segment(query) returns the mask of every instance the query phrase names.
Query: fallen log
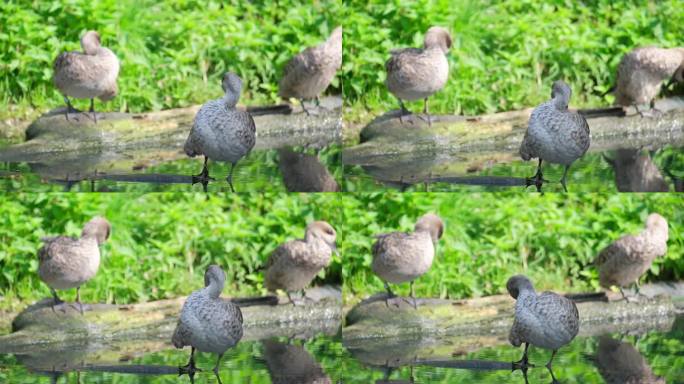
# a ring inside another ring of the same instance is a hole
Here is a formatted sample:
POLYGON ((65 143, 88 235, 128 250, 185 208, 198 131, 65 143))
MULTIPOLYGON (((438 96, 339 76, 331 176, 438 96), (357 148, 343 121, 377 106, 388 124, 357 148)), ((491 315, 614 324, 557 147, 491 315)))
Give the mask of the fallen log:
MULTIPOLYGON (((83 316, 76 305, 64 305, 53 311, 50 305, 53 299, 45 299, 29 307, 16 316, 12 323, 12 333, 0 337, 0 353, 23 353, 54 348, 63 349, 73 345, 106 344, 126 343, 133 340, 138 343, 162 341, 168 343, 177 322, 177 318, 185 298, 172 299, 128 305, 94 304, 88 306, 83 316)), ((317 333, 335 334, 341 323, 341 294, 338 288, 322 287, 307 290, 307 297, 314 299, 306 305, 294 306, 283 300, 277 305, 260 305, 243 307, 244 329, 244 340, 257 340, 278 336, 306 335, 311 337, 317 333)))
MULTIPOLYGON (((410 299, 403 301, 397 300, 388 307, 385 301, 385 294, 378 294, 362 302, 350 310, 346 316, 346 324, 342 331, 344 345, 354 357, 369 365, 400 366, 413 363, 417 359, 425 359, 449 357, 455 354, 463 354, 483 348, 507 344, 509 331, 512 324, 515 301, 510 296, 501 295, 465 300, 419 299, 417 311, 410 303, 410 299)), ((677 311, 672 301, 684 299, 684 283, 680 283, 673 289, 663 286, 648 286, 643 289, 650 297, 641 299, 637 302, 599 300, 577 303, 581 323, 579 336, 595 336, 616 332, 644 333, 651 330, 670 330, 676 318, 677 311)))
MULTIPOLYGON (((526 129, 531 109, 470 117, 450 115, 433 116, 431 127, 421 115, 404 116, 400 123, 398 111, 392 111, 378 117, 361 130, 361 144, 342 150, 342 162, 347 165, 359 165, 378 180, 403 184, 435 180, 434 176, 447 177, 464 176, 472 170, 495 164, 519 160, 518 150, 526 129)), ((642 117, 632 108, 626 108, 626 114, 613 113, 612 109, 583 110, 590 127, 592 138, 589 153, 628 148, 659 148, 665 146, 684 146, 684 96, 659 100, 655 106, 663 113, 652 117, 642 117)))

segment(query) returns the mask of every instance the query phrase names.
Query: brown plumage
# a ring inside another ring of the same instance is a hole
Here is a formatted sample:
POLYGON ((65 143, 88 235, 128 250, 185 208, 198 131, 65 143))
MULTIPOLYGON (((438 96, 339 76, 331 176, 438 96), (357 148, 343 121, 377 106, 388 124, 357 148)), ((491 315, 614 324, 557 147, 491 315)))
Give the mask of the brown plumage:
POLYGON ((302 101, 317 98, 329 85, 342 64, 342 27, 336 27, 326 41, 316 46, 307 48, 293 57, 286 65, 279 86, 279 96, 286 98, 292 97, 301 100, 303 109, 308 114, 302 101))
POLYGON ((100 35, 94 31, 87 31, 81 39, 83 52, 63 52, 56 59, 53 66, 53 82, 56 87, 64 96, 67 107, 65 115, 68 121, 68 113, 75 111, 67 97, 84 98, 91 99, 90 110, 96 122, 96 117, 94 109, 94 97, 99 98, 103 101, 107 101, 115 97, 118 91, 117 84, 119 69, 119 60, 111 50, 100 45, 100 35))
POLYGON ((80 238, 75 238, 64 236, 60 236, 42 239, 44 244, 38 251, 39 266, 38 275, 50 288, 54 299, 53 306, 63 302, 57 295, 56 290, 77 289, 77 300, 79 304, 81 313, 83 313, 83 308, 80 302, 80 286, 95 276, 99 268, 100 262, 100 253, 99 246, 109 238, 111 227, 108 221, 101 217, 95 217, 85 224, 80 238))
POLYGON ((286 291, 291 303, 295 304, 291 297, 290 292, 304 289, 315 277, 321 270, 329 265, 334 248, 335 250, 336 232, 331 225, 323 221, 314 221, 307 226, 304 239, 288 241, 275 249, 270 256, 265 266, 264 282, 267 289, 273 291, 280 289, 286 291))
POLYGON ((428 108, 428 97, 443 88, 448 80, 449 72, 449 66, 446 56, 452 44, 452 38, 448 31, 442 27, 432 26, 425 34, 423 48, 408 48, 393 50, 390 57, 384 65, 387 73, 386 82, 387 89, 399 100, 402 115, 409 113, 402 101, 424 99, 424 111, 430 125, 431 123, 428 108))
POLYGON ((665 192, 669 191, 669 186, 659 169, 648 155, 643 155, 639 149, 618 149, 612 159, 605 158, 613 168, 615 175, 615 180, 618 191, 623 192, 665 192))
POLYGON ((320 161, 317 156, 298 153, 288 149, 278 149, 279 161, 279 167, 283 176, 283 180, 289 192, 339 192, 339 186, 334 178, 327 169, 320 161))
POLYGON ((388 306, 389 299, 395 297, 389 286, 389 283, 398 284, 410 281, 410 296, 413 300, 414 307, 416 307, 415 295, 413 288, 413 281, 427 272, 431 267, 435 253, 435 245, 444 232, 444 223, 437 215, 429 213, 424 215, 418 220, 412 233, 396 232, 378 235, 372 249, 373 259, 371 267, 374 273, 383 281, 388 294, 388 306))
POLYGON ((653 46, 636 48, 624 55, 618 65, 616 86, 615 91, 616 103, 623 106, 636 106, 638 112, 638 105, 649 104, 653 110, 655 99, 660 91, 663 82, 667 80, 682 82, 684 75, 684 48, 675 48, 665 49, 653 46))
POLYGON ((662 378, 655 375, 645 359, 634 346, 627 342, 622 342, 607 336, 601 336, 599 340, 597 351, 593 360, 606 384, 665 384, 666 381, 662 378))
POLYGON ((595 264, 599 270, 599 280, 602 287, 607 288, 617 285, 625 298, 622 288, 634 283, 649 269, 653 261, 658 257, 665 255, 667 250, 668 232, 668 223, 661 215, 654 213, 649 215, 646 221, 646 228, 640 233, 636 235, 627 235, 623 236, 602 250, 595 261, 595 264))
POLYGON ((302 384, 331 384, 332 382, 329 376, 324 372, 319 363, 301 346, 281 343, 274 340, 267 340, 262 342, 264 346, 264 352, 263 357, 265 361, 273 384, 289 384, 293 383, 302 384))

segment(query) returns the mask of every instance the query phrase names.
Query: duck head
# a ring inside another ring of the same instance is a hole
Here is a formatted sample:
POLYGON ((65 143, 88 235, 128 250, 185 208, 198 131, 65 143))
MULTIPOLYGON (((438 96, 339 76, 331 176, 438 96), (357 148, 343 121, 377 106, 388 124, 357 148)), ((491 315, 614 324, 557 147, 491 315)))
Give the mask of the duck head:
POLYGON ((242 81, 240 77, 236 74, 232 72, 226 72, 223 77, 222 82, 222 88, 225 93, 224 99, 225 99, 228 106, 232 108, 236 106, 240 96, 242 85, 242 81))
POLYGON ((87 55, 92 55, 96 54, 98 50, 101 46, 100 39, 100 35, 95 31, 90 30, 86 32, 81 39, 81 45, 84 53, 89 54, 87 55))
POLYGON ((415 225, 414 230, 416 232, 427 232, 431 235, 432 242, 436 244, 438 240, 442 237, 444 230, 444 223, 440 217, 432 213, 428 213, 419 218, 415 225))
POLYGON ((326 243, 332 250, 336 250, 336 232, 334 228, 328 223, 324 221, 314 221, 308 225, 306 230, 305 239, 307 242, 314 239, 319 239, 326 243))
POLYGON ((570 98, 572 94, 571 89, 568 84, 561 80, 558 80, 553 83, 551 96, 554 101, 555 106, 560 110, 567 110, 570 98))
POLYGON ((94 237, 99 245, 103 244, 109 237, 111 233, 111 226, 109 222, 103 217, 99 216, 95 217, 85 224, 80 237, 94 237))
POLYGON ((516 300, 521 292, 527 290, 534 292, 533 286, 530 280, 526 276, 522 275, 516 275, 512 277, 507 281, 507 289, 510 295, 516 300))
POLYGON ((204 277, 205 287, 209 289, 209 293, 211 297, 216 298, 218 297, 223 289, 226 280, 226 276, 223 270, 217 265, 211 265, 206 269, 204 277))
POLYGON ((444 54, 447 54, 452 45, 452 39, 450 33, 444 28, 438 26, 434 26, 429 28, 425 35, 424 40, 424 48, 427 49, 436 48, 440 48, 444 54))

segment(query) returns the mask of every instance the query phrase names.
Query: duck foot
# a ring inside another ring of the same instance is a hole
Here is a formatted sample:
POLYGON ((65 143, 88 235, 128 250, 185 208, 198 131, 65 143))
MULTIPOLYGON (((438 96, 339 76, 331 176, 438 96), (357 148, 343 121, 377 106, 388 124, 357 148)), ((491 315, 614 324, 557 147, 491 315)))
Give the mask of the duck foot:
POLYGON ((202 369, 196 367, 194 361, 191 362, 183 366, 179 366, 179 376, 186 374, 193 377, 196 372, 202 372, 202 369))
POLYGON ((192 185, 199 183, 201 183, 203 187, 204 192, 207 193, 207 186, 210 181, 215 181, 215 178, 209 176, 207 164, 208 159, 205 155, 204 165, 202 171, 196 175, 192 175, 192 185))

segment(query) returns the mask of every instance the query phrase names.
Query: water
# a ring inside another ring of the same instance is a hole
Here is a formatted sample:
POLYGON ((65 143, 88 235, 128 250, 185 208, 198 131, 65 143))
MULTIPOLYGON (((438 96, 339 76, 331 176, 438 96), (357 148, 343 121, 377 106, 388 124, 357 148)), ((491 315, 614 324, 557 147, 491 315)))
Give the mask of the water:
MULTIPOLYGON (((357 191, 367 191, 381 189, 399 189, 407 191, 442 191, 465 192, 514 190, 536 191, 534 185, 526 186, 526 179, 536 173, 537 161, 524 162, 504 152, 477 154, 476 158, 462 159, 448 155, 429 157, 421 160, 393 158, 389 156, 371 165, 355 166, 345 166, 345 181, 350 189, 357 191)), ((573 163, 568 174, 567 186, 570 192, 602 192, 635 191, 648 186, 650 190, 663 191, 683 191, 684 173, 684 147, 665 146, 647 151, 640 148, 590 153, 573 163)), ((563 166, 544 163, 543 168, 544 178, 550 182, 542 184, 542 191, 563 191, 559 181, 563 174, 563 166)))
MULTIPOLYGON (((369 353, 355 349, 346 350, 338 337, 322 335, 309 340, 275 339, 263 342, 242 342, 224 356, 220 370, 222 383, 409 383, 412 377, 415 383, 481 383, 526 382, 521 371, 510 372, 510 363, 520 359, 523 348, 514 348, 502 340, 492 342, 491 338, 482 337, 482 345, 496 344, 471 350, 441 339, 441 343, 400 355, 397 349, 381 348, 369 353)), ((0 355, 0 383, 78 383, 108 383, 190 383, 189 376, 177 377, 177 367, 187 362, 189 350, 175 350, 166 342, 156 342, 109 350, 105 348, 79 351, 49 351, 39 356, 17 355, 0 355), (121 372, 148 372, 146 374, 121 372)), ((553 373, 560 383, 609 383, 626 382, 626 378, 617 375, 631 372, 641 382, 654 382, 656 375, 668 383, 684 383, 684 317, 680 316, 669 330, 651 330, 641 334, 614 334, 576 339, 568 346, 561 349, 554 360, 553 373)), ((537 365, 527 372, 529 383, 550 383, 552 378, 544 366, 551 352, 531 347, 530 362, 537 365)), ((211 370, 216 358, 209 354, 198 354, 197 365, 205 370, 194 377, 196 383, 218 383, 211 370)))
MULTIPOLYGON (((192 175, 198 174, 202 168, 203 158, 188 158, 177 148, 170 148, 166 150, 156 150, 148 151, 144 154, 129 151, 124 153, 110 154, 97 153, 43 158, 39 158, 32 162, 6 163, 0 167, 0 189, 7 191, 35 192, 40 191, 63 191, 88 192, 92 191, 111 192, 148 192, 203 191, 203 186, 198 183, 193 185, 192 175)), ((263 191, 268 192, 283 192, 287 190, 279 164, 279 153, 275 150, 255 150, 237 164, 234 170, 233 184, 237 192, 263 191)), ((334 179, 340 180, 342 171, 339 161, 339 146, 331 145, 320 150, 317 155, 313 149, 299 148, 293 151, 307 155, 306 161, 317 161, 334 179)), ((226 178, 230 169, 230 164, 209 161, 210 175, 216 179, 207 185, 208 192, 230 192, 226 178)))

